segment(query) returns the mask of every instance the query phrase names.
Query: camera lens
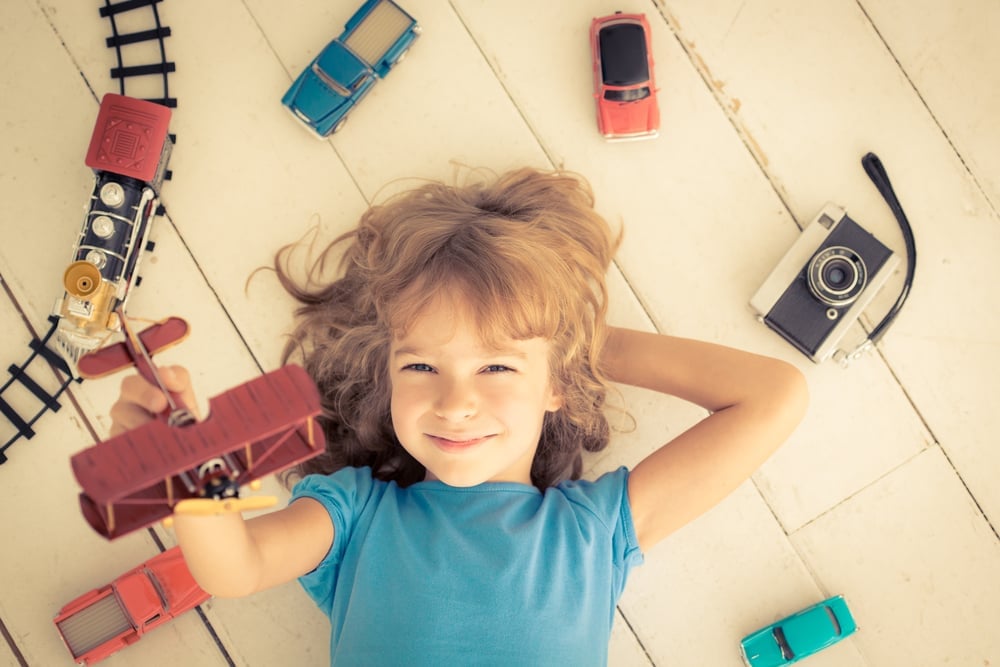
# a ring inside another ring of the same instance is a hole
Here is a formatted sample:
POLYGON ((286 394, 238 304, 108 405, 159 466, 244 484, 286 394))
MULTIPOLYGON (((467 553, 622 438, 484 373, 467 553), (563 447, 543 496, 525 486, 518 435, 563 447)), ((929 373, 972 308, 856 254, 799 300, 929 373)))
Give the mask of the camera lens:
POLYGON ((830 266, 834 263, 831 262, 826 268, 824 272, 824 278, 828 284, 834 287, 840 287, 845 283, 848 275, 846 271, 841 266, 830 266))
POLYGON ((846 306, 855 301, 867 284, 867 271, 864 261, 855 251, 843 246, 835 246, 823 249, 813 257, 807 267, 807 277, 810 290, 817 299, 826 304, 838 307, 846 306))

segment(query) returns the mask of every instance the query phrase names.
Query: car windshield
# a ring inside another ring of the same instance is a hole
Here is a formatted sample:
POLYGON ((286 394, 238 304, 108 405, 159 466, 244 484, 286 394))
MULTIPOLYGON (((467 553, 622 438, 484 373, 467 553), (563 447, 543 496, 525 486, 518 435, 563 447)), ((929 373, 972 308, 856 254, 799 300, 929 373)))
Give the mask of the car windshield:
POLYGON ((842 628, 840 623, 833 610, 829 606, 825 606, 824 608, 833 626, 834 631, 837 636, 842 635, 842 628))
POLYGON ((610 101, 625 102, 629 102, 649 97, 651 90, 647 87, 623 90, 606 90, 604 94, 604 98, 610 101))
POLYGON ((780 649, 782 656, 785 660, 792 660, 795 656, 788 642, 782 628, 778 627, 773 630, 772 634, 780 649))
POLYGON ((334 41, 327 46, 314 61, 311 67, 311 71, 323 84, 342 97, 350 97, 352 93, 350 89, 356 89, 364 79, 368 68, 362 62, 339 42, 334 41))
POLYGON ((162 607, 165 609, 169 609, 169 602, 165 591, 162 585, 152 571, 147 568, 144 570, 160 599, 162 607))
POLYGON ((644 30, 642 26, 634 23, 619 23, 601 29, 598 34, 603 82, 607 85, 626 86, 645 82, 649 80, 649 73, 644 30))

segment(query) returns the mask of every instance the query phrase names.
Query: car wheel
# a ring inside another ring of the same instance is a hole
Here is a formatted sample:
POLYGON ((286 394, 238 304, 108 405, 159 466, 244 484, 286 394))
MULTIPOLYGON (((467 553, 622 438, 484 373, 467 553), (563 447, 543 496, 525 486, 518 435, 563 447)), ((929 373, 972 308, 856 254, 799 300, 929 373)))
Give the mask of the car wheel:
POLYGON ((393 67, 397 65, 404 60, 407 54, 408 54, 409 48, 407 48, 397 57, 393 63, 393 67))
POLYGON ((331 135, 341 130, 347 122, 347 118, 345 117, 338 122, 332 129, 330 133, 331 135))

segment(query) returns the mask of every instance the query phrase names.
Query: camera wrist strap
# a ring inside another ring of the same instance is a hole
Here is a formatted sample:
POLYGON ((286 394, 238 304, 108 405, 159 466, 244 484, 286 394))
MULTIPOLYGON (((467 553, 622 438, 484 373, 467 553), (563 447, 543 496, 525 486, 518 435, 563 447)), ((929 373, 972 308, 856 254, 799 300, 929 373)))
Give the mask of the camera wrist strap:
POLYGON ((901 229, 906 248, 907 258, 906 273, 903 287, 899 296, 884 318, 873 328, 865 342, 849 356, 853 358, 879 340, 900 311, 912 288, 916 263, 916 248, 912 229, 891 184, 887 173, 879 157, 870 151, 861 160, 864 169, 892 211, 901 229))

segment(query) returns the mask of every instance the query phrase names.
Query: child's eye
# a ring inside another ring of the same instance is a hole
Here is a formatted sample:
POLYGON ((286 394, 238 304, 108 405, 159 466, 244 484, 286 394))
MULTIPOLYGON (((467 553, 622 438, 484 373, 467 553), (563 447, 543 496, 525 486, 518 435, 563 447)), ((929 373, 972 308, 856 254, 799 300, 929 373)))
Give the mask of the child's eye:
POLYGON ((514 372, 514 369, 504 365, 498 364, 488 365, 484 370, 484 372, 489 373, 495 373, 514 372))
POLYGON ((411 370, 419 372, 433 372, 434 368, 428 364, 422 363, 413 363, 407 365, 403 367, 403 370, 411 370))

